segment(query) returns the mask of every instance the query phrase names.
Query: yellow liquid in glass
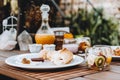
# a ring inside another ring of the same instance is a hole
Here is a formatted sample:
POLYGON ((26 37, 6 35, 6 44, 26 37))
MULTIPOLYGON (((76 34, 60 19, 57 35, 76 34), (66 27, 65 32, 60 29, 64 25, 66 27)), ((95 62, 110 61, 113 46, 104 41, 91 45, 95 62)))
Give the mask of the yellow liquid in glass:
POLYGON ((112 60, 112 57, 107 57, 106 62, 106 63, 110 64, 112 60))
POLYGON ((36 44, 53 44, 55 40, 55 36, 51 34, 36 34, 35 37, 36 44))

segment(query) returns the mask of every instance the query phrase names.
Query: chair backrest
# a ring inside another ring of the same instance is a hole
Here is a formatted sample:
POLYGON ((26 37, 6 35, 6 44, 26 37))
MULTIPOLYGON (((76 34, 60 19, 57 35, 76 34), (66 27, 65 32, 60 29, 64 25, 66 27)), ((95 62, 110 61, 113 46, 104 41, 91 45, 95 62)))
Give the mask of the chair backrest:
POLYGON ((13 28, 14 26, 17 27, 17 23, 16 22, 14 25, 14 20, 17 22, 17 18, 14 16, 10 16, 8 17, 5 19, 4 19, 2 23, 3 27, 3 31, 7 30, 5 29, 7 28, 10 27, 8 28, 13 28), (8 22, 10 19, 11 23, 9 25, 8 22))

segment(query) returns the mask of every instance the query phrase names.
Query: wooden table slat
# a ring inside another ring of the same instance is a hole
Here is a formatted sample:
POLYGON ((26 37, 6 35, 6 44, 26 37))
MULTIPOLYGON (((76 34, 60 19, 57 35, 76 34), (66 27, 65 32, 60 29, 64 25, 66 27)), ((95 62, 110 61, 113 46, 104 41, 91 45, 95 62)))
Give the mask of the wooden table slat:
POLYGON ((16 72, 18 73, 14 72, 4 69, 0 68, 0 72, 3 76, 4 75, 11 77, 15 79, 23 80, 27 79, 28 80, 33 80, 36 79, 28 76, 22 75, 21 76, 20 72, 16 72))
POLYGON ((66 73, 66 71, 58 73, 54 72, 55 73, 46 74, 41 76, 37 76, 37 78, 42 78, 42 79, 46 78, 44 79, 49 78, 51 78, 63 76, 69 75, 81 72, 84 72, 88 70, 76 70, 74 71, 67 71, 66 73))
MULTIPOLYGON (((67 68, 62 69, 58 70, 60 69, 56 70, 52 70, 48 71, 50 70, 46 71, 31 71, 17 68, 9 66, 4 63, 1 64, 3 64, 1 68, 0 66, 0 70, 2 70, 4 72, 4 70, 7 71, 5 70, 9 70, 10 73, 11 71, 13 76, 15 73, 20 74, 18 75, 14 75, 17 76, 22 75, 20 76, 25 76, 24 79, 29 80, 29 78, 27 77, 33 78, 34 77, 36 79, 51 79, 49 78, 53 79, 52 78, 56 79, 57 78, 61 78, 59 77, 66 79, 70 77, 70 76, 75 77, 82 76, 87 74, 96 73, 96 72, 92 70, 88 70, 88 69, 82 66, 77 66, 70 68, 67 69, 67 68)), ((10 76, 14 78, 16 77, 12 76, 10 76)), ((4 73, 2 73, 4 74, 6 73, 4 73)))
MULTIPOLYGON (((72 78, 79 77, 90 74, 97 73, 99 71, 95 71, 93 69, 92 71, 88 71, 76 73, 69 75, 71 74, 62 76, 56 77, 51 78, 55 80, 56 80, 60 79, 58 80, 64 80, 72 78)), ((50 78, 43 78, 47 80, 48 79, 50 78)))

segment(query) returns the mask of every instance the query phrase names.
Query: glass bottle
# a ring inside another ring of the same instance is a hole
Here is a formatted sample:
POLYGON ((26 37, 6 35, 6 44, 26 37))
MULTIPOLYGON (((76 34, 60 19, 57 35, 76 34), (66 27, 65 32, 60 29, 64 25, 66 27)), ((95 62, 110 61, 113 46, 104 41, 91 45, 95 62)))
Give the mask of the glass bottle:
POLYGON ((38 30, 35 36, 35 40, 37 44, 44 44, 42 45, 47 44, 53 44, 55 39, 54 33, 51 29, 48 22, 49 18, 48 20, 49 14, 48 13, 50 9, 51 8, 47 5, 43 4, 40 9, 42 13, 42 22, 41 26, 38 30))

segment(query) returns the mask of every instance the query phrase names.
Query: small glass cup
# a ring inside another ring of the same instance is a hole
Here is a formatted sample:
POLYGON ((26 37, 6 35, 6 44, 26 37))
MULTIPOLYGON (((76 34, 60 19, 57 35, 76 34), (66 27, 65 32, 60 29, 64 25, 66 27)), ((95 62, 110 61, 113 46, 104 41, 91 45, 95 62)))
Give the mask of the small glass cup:
POLYGON ((64 40, 64 33, 67 33, 64 31, 54 31, 55 35, 55 45, 56 45, 55 49, 58 50, 62 49, 63 44, 64 40))
POLYGON ((99 70, 109 70, 110 69, 110 65, 112 58, 113 51, 110 46, 100 46, 98 47, 93 47, 89 48, 88 52, 86 56, 87 56, 86 59, 88 67, 88 68, 92 69, 97 70, 101 71, 99 70))

